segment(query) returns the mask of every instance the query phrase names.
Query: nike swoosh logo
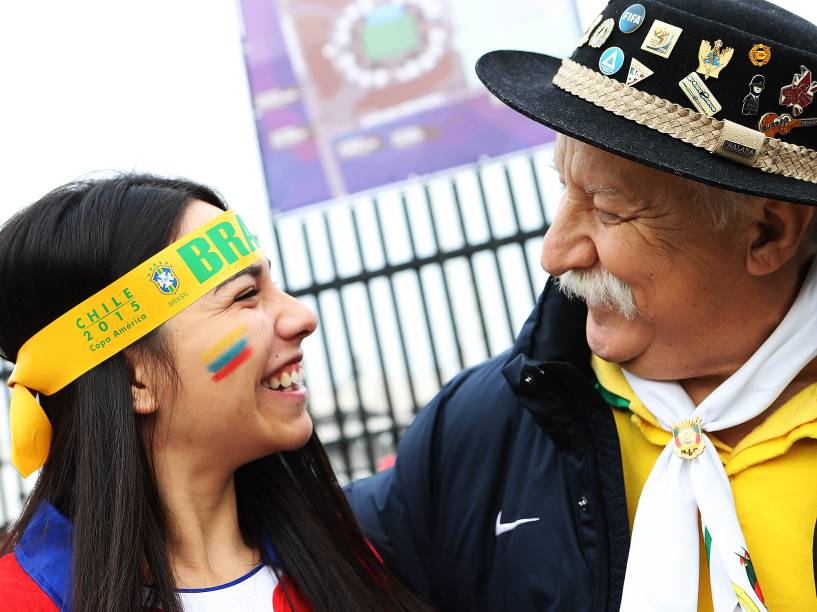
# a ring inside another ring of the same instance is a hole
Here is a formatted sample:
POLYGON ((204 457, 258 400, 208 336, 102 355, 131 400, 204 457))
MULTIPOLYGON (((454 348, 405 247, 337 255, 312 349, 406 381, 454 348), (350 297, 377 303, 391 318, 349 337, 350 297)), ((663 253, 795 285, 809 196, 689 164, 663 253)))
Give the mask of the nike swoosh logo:
POLYGON ((527 523, 540 521, 540 518, 529 518, 521 519, 508 523, 502 523, 501 520, 502 512, 500 511, 497 516, 495 530, 497 536, 513 530, 520 525, 527 523))

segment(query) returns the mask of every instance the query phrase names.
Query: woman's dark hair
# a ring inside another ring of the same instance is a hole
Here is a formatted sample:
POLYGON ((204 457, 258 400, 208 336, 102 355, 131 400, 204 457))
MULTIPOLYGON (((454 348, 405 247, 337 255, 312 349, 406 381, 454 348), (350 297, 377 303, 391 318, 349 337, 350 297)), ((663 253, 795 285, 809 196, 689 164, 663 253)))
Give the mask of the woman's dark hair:
MULTIPOLYGON (((40 399, 54 429, 49 456, 20 518, 12 528, 0 554, 14 549, 37 508, 48 501, 73 522, 72 610, 76 612, 138 610, 143 606, 143 584, 149 579, 157 602, 167 612, 181 610, 166 549, 168 523, 156 484, 151 457, 151 417, 137 415, 132 408, 130 359, 136 355, 149 361, 174 384, 172 350, 159 328, 121 353, 111 357, 57 393, 40 399)), ((0 231, 0 353, 14 362, 21 346, 41 328, 170 244, 177 236, 186 205, 196 198, 224 210, 225 203, 210 189, 188 181, 144 175, 123 175, 110 178, 76 182, 56 189, 12 218, 0 231)), ((236 470, 235 482, 240 530, 248 545, 258 548, 269 564, 264 542, 270 540, 287 574, 316 611, 424 610, 429 609, 384 568, 364 539, 336 479, 316 434, 302 449, 261 458, 236 470)))

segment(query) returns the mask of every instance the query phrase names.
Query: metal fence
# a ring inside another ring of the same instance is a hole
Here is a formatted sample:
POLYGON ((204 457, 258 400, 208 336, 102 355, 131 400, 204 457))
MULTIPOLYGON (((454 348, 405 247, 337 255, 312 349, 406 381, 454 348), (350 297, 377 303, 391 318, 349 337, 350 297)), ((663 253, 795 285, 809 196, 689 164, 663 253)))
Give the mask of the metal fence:
MULTIPOLYGON (((302 300, 318 314, 320 329, 304 342, 305 366, 312 416, 341 482, 371 474, 382 461, 395 453, 399 437, 425 403, 456 373, 508 348, 529 312, 546 278, 539 266, 539 246, 556 200, 548 162, 550 148, 543 148, 409 181, 342 201, 280 216, 274 222, 273 274, 283 289, 302 300)), ((0 408, 0 526, 15 518, 36 476, 23 481, 9 462, 8 391, 2 384, 0 408)), ((0 380, 5 381, 9 370, 0 363, 0 380)))

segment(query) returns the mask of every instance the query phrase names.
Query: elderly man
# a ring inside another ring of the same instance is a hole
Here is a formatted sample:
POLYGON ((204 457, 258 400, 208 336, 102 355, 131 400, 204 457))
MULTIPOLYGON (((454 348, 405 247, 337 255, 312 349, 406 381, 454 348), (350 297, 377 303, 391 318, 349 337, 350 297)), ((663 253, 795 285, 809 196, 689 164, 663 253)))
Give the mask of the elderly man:
POLYGON ((613 0, 564 62, 527 52, 493 52, 479 60, 478 75, 493 93, 516 110, 559 131, 554 161, 565 189, 559 211, 543 242, 542 265, 552 277, 512 350, 455 378, 418 417, 403 439, 396 468, 350 486, 348 495, 370 539, 389 565, 441 610, 541 611, 562 610, 693 611, 817 610, 815 579, 817 503, 817 278, 814 204, 817 198, 817 128, 803 120, 817 90, 809 67, 817 68, 817 27, 760 0, 643 0, 643 5, 613 0), (759 74, 765 85, 754 116, 742 101, 759 74))

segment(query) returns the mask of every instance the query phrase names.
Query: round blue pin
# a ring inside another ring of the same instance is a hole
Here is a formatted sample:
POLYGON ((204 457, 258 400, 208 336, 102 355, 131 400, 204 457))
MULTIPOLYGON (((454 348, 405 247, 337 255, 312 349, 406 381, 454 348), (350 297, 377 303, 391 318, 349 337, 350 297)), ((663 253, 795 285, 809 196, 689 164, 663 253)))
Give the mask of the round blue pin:
POLYGON ((624 62, 624 53, 620 47, 610 47, 603 52, 599 60, 599 68, 601 72, 608 76, 616 73, 622 66, 624 62))
POLYGON ((627 34, 635 32, 645 21, 646 9, 642 4, 633 4, 626 9, 622 14, 619 20, 618 26, 621 32, 627 34))

